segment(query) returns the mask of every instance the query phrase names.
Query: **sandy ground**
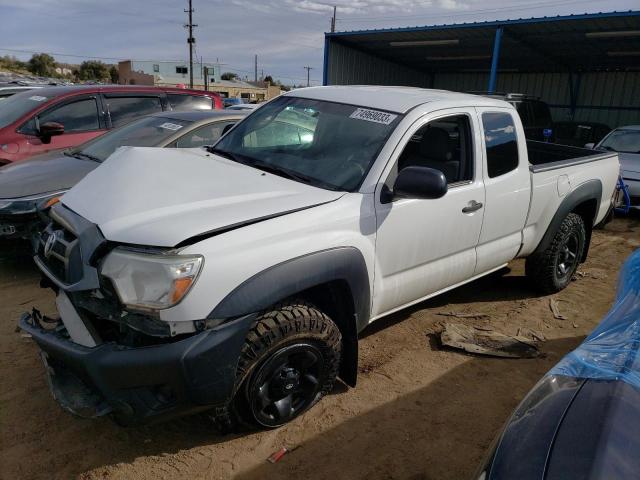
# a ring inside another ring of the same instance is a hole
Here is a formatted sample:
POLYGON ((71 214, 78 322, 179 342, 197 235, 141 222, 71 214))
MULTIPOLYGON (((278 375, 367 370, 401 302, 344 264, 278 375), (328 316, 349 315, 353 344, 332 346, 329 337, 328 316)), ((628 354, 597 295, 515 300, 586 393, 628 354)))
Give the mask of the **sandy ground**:
POLYGON ((616 220, 604 230, 595 232, 588 262, 580 267, 582 274, 564 291, 554 296, 566 320, 553 319, 548 298, 531 291, 523 276, 523 262, 517 260, 507 270, 475 282, 370 326, 360 343, 360 375, 357 389, 349 389, 342 385, 307 414, 280 430, 220 436, 199 416, 160 425, 131 429, 116 427, 107 419, 79 420, 62 411, 49 394, 35 344, 14 329, 20 313, 35 305, 46 313, 54 313, 52 293, 38 288, 38 275, 29 258, 6 246, 0 257, 0 469, 1 479, 175 479, 261 478, 366 479, 465 479, 471 476, 494 437, 515 406, 543 374, 583 339, 609 309, 613 298, 617 273, 622 262, 640 243, 640 218, 616 220), (546 335, 542 358, 521 360, 479 357, 439 348, 434 335, 448 318, 437 314, 447 312, 489 314, 489 318, 475 321, 512 335, 525 325, 546 335), (283 445, 294 450, 273 466, 264 460, 283 445))

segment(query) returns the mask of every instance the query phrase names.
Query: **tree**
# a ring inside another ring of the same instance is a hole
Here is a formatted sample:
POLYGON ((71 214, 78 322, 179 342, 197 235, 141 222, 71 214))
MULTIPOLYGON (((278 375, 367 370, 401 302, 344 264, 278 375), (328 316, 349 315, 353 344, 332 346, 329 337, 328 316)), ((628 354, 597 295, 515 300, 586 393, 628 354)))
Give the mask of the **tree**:
POLYGON ((79 78, 82 80, 98 80, 96 81, 106 80, 111 78, 110 73, 109 67, 101 61, 90 60, 82 62, 79 68, 79 78))
POLYGON ((264 82, 268 82, 273 85, 275 84, 273 79, 271 75, 267 75, 263 80, 264 82))
POLYGON ((36 75, 41 76, 52 76, 55 72, 56 63, 54 58, 52 56, 45 53, 38 54, 34 54, 31 58, 28 63, 28 67, 29 71, 36 75))
POLYGON ((226 72, 221 75, 221 79, 224 80, 234 80, 238 78, 238 76, 236 73, 230 72, 226 72))
POLYGON ((114 65, 113 64, 109 70, 109 74, 111 79, 112 84, 117 84, 119 80, 119 72, 118 68, 114 65))

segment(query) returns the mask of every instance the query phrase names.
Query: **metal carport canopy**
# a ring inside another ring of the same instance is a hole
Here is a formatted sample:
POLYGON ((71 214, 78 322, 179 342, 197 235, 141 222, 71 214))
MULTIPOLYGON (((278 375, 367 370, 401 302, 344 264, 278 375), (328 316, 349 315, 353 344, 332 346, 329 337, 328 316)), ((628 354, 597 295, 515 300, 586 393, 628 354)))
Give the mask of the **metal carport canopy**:
POLYGON ((328 84, 328 57, 332 43, 336 43, 424 73, 453 73, 490 72, 488 91, 494 91, 496 73, 502 72, 557 72, 640 71, 640 11, 602 13, 443 25, 329 33, 325 34, 325 58, 323 84, 328 84))

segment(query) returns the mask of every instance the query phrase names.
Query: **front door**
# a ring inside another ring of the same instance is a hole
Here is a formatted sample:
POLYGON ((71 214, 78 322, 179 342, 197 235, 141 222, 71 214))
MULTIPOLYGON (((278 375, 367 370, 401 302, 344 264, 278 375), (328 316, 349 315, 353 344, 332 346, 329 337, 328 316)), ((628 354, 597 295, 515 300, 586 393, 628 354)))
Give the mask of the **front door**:
POLYGON ((476 264, 476 249, 481 231, 485 196, 481 162, 477 160, 481 145, 477 116, 473 108, 436 112, 415 123, 403 138, 401 153, 392 161, 383 175, 385 185, 391 188, 399 170, 408 166, 424 166, 442 170, 448 182, 448 192, 440 199, 396 199, 385 202, 381 184, 376 191, 376 211, 377 225, 376 254, 377 258, 373 318, 416 302, 473 276, 476 264))
POLYGON ((30 155, 77 146, 105 132, 99 102, 95 96, 82 96, 63 101, 40 113, 20 128, 20 132, 28 136, 28 151, 30 155), (38 126, 48 122, 55 122, 64 125, 64 134, 57 136, 52 136, 49 143, 43 143, 37 135, 38 126))

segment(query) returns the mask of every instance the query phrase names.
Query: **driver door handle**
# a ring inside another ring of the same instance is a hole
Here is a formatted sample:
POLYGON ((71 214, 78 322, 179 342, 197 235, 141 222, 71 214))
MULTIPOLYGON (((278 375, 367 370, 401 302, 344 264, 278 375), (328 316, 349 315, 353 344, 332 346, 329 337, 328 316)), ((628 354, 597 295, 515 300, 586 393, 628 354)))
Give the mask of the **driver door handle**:
POLYGON ((463 213, 471 213, 476 211, 482 208, 483 204, 474 200, 473 200, 469 202, 468 206, 464 207, 462 210, 463 213))

